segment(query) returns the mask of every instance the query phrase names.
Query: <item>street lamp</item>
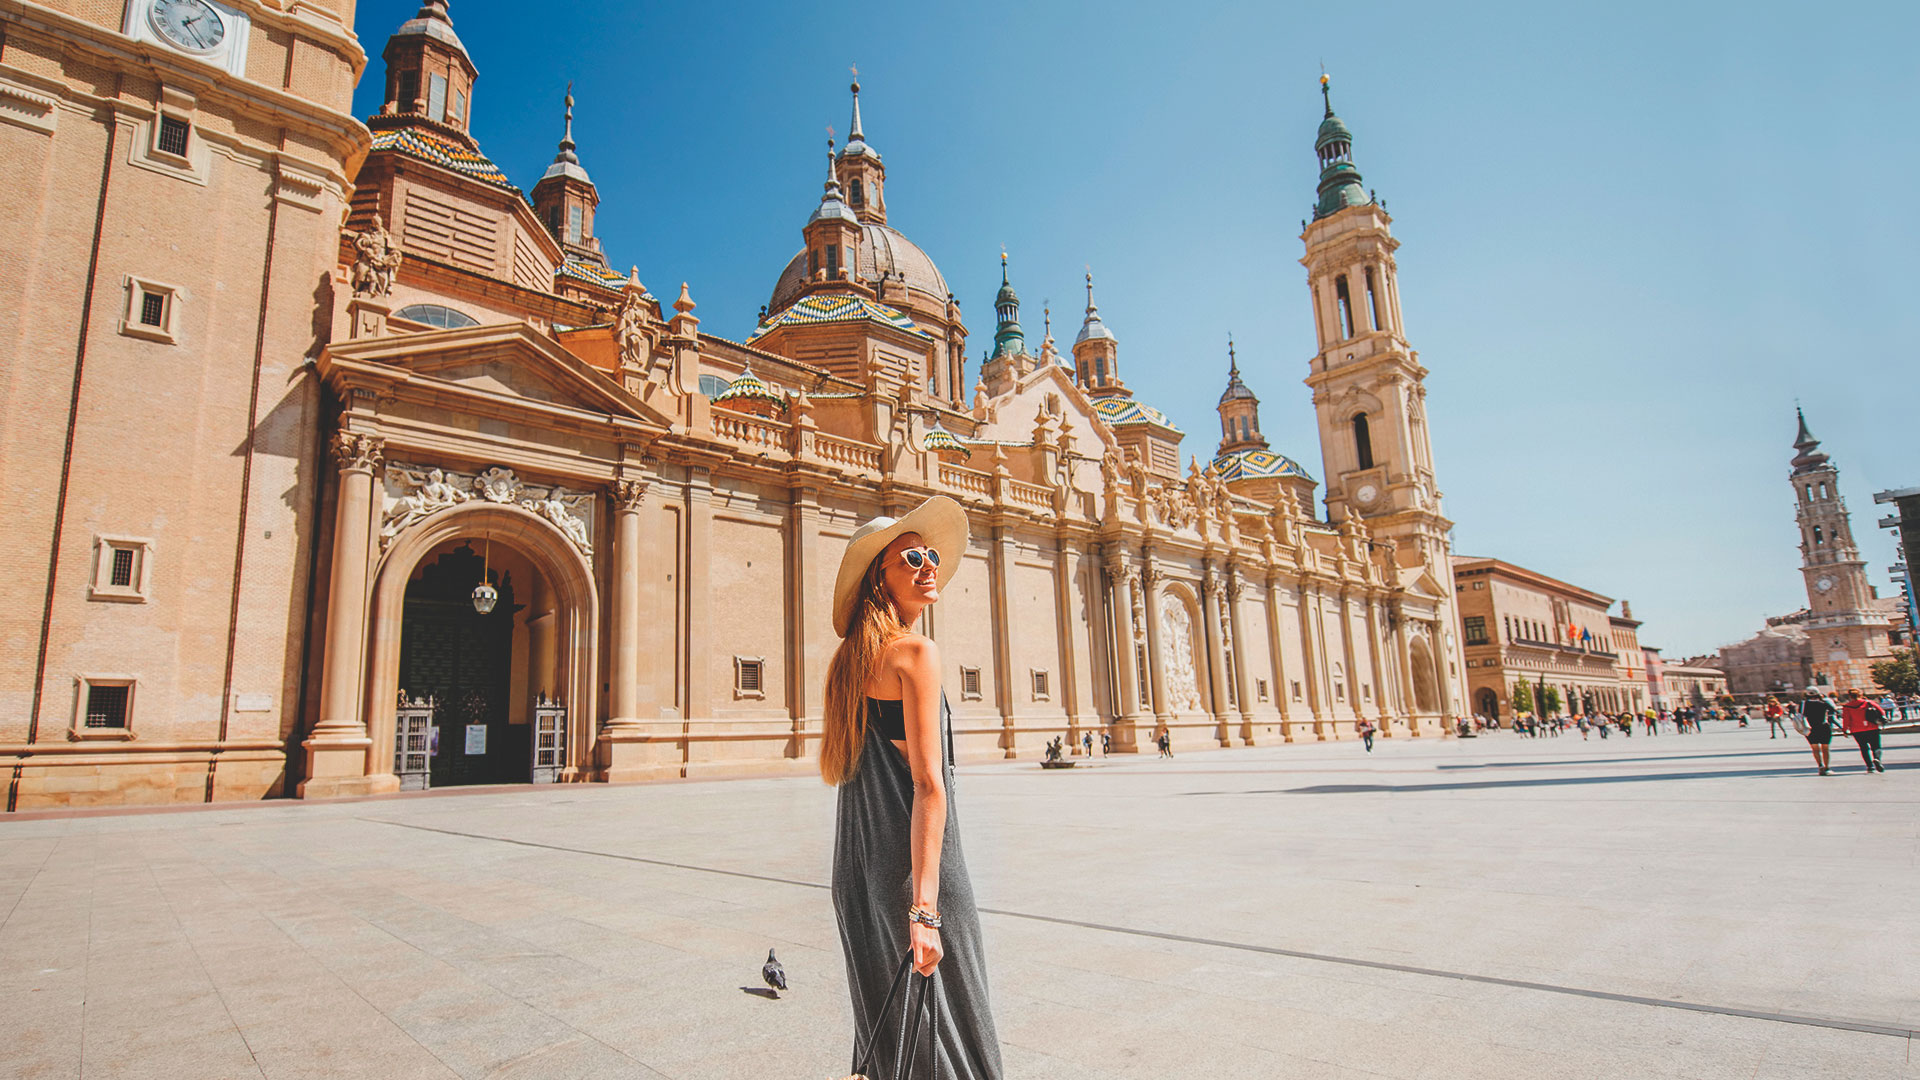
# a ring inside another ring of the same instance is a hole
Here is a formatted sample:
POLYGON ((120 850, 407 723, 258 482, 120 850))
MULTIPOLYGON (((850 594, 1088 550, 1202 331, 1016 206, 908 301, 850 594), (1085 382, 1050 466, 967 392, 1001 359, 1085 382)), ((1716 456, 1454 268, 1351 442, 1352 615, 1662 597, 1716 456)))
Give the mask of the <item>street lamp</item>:
POLYGON ((481 581, 472 592, 472 600, 475 610, 482 615, 490 614, 494 609, 498 599, 498 592, 490 583, 488 569, 490 565, 490 535, 486 541, 483 557, 483 575, 481 581))

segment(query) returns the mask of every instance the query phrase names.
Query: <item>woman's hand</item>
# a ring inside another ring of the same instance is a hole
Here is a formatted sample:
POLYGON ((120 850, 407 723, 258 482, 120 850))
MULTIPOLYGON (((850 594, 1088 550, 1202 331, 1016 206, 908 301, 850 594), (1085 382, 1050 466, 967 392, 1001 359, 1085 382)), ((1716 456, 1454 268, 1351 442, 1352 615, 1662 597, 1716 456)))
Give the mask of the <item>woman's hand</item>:
POLYGON ((943 956, 940 930, 914 921, 909 927, 909 942, 913 957, 913 970, 924 977, 933 974, 943 956))

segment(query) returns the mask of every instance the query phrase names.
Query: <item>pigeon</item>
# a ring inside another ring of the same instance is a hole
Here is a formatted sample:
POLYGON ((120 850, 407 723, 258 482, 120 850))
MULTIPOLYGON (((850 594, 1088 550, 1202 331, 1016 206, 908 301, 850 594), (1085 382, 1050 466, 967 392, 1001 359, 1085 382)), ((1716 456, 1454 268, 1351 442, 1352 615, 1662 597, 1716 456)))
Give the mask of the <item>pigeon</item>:
POLYGON ((762 969, 762 975, 765 982, 777 993, 787 989, 787 982, 784 969, 774 955, 774 951, 770 949, 768 958, 762 969))

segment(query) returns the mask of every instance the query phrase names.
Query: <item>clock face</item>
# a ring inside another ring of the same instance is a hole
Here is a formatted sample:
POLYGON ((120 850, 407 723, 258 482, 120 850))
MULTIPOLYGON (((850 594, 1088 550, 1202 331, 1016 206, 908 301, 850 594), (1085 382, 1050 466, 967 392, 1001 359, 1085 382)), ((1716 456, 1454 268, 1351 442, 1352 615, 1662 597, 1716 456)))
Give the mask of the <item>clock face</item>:
POLYGON ((1356 499, 1363 504, 1371 504, 1379 495, 1378 489, 1370 484, 1363 484, 1355 493, 1356 499))
POLYGON ((1831 577, 1823 576, 1816 580, 1815 585, 1816 589, 1823 593, 1830 591, 1835 585, 1834 581, 1831 577))
POLYGON ((205 0, 153 0, 149 11, 152 27, 164 40, 183 50, 198 53, 206 53, 218 48, 225 39, 227 28, 220 14, 205 0))

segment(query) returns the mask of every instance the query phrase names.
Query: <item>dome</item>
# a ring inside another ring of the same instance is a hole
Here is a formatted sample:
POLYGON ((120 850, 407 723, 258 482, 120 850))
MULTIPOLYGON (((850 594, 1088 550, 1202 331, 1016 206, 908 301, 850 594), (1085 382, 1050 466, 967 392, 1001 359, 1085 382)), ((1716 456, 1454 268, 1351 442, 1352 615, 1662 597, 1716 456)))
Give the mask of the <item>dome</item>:
POLYGON ((809 217, 806 224, 810 225, 823 220, 842 220, 855 223, 859 222, 857 216, 839 198, 832 198, 821 202, 809 217))
POLYGON ((1181 431, 1162 412, 1151 406, 1125 397, 1112 396, 1097 399, 1092 403, 1096 412, 1108 425, 1115 427, 1143 425, 1160 427, 1173 432, 1181 431))
POLYGON ((1090 340, 1117 340, 1114 335, 1104 324, 1096 311, 1089 313, 1074 341, 1075 346, 1090 340))
MULTIPOLYGON (((885 276, 903 280, 910 288, 943 304, 950 293, 942 275, 928 255, 900 232, 884 224, 866 223, 862 227, 856 270, 859 276, 871 282, 885 276)), ((807 281, 807 252, 803 250, 795 255, 781 274, 768 306, 769 310, 776 311, 789 307, 799 295, 807 281)))
POLYGON ((1319 127, 1315 144, 1316 150, 1334 141, 1341 141, 1350 143, 1352 139, 1351 132, 1337 116, 1327 115, 1319 127))
POLYGON ((1262 449, 1247 449, 1221 455, 1214 459, 1213 466, 1225 480, 1272 478, 1296 478, 1312 481, 1310 474, 1296 462, 1286 456, 1262 449))

